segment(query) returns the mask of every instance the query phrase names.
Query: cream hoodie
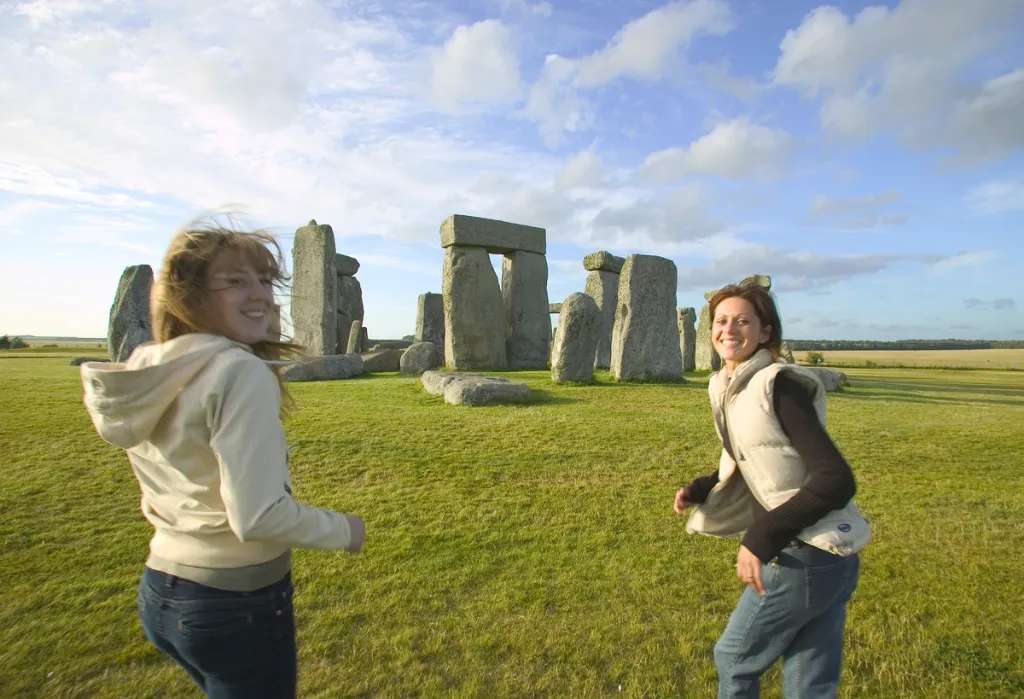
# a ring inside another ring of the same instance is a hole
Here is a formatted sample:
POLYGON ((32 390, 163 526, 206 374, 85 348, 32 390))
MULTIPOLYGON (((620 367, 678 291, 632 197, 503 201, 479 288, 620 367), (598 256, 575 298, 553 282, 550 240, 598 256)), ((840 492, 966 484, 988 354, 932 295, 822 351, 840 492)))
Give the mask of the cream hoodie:
POLYGON ((280 391, 275 375, 247 346, 213 334, 189 334, 161 344, 151 343, 138 347, 126 363, 84 363, 81 368, 86 407, 102 439, 126 449, 142 492, 141 509, 156 531, 150 543, 150 560, 202 569, 233 569, 285 560, 291 547, 360 550, 364 532, 359 518, 300 504, 291 495, 286 443, 279 415, 280 391))

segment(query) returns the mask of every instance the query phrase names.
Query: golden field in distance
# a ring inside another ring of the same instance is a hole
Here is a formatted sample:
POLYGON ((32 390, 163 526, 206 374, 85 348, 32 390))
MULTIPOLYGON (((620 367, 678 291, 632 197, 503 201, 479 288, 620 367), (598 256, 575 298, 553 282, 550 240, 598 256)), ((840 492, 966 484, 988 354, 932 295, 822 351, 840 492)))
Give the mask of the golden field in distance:
MULTIPOLYGON (((1024 369, 1024 349, 970 349, 960 350, 821 350, 826 366, 841 366, 856 367, 865 366, 967 368, 1007 369, 1024 369)), ((794 356, 800 364, 807 364, 807 351, 795 351, 794 356)))

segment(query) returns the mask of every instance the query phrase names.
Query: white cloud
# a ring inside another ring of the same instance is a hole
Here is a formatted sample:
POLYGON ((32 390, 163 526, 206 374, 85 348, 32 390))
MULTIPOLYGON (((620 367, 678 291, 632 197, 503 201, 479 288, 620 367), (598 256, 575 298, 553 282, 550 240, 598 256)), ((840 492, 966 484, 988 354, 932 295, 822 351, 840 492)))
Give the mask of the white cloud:
POLYGON ((460 107, 484 104, 502 104, 517 101, 522 93, 518 59, 511 30, 498 20, 490 19, 467 26, 458 26, 451 37, 433 57, 431 82, 433 100, 447 111, 457 111, 460 107))
POLYGON ((894 8, 872 6, 850 18, 833 6, 820 7, 808 14, 798 28, 788 31, 780 44, 780 55, 773 74, 776 84, 795 87, 811 98, 822 98, 821 123, 828 132, 845 137, 862 138, 891 129, 910 145, 932 149, 952 149, 961 160, 1001 157, 1024 146, 1024 131, 1017 126, 1024 103, 1024 69, 993 75, 993 64, 979 64, 979 59, 1009 38, 1024 13, 1024 5, 1000 0, 980 0, 968 4, 957 0, 905 0, 894 8))
POLYGON ((547 2, 530 3, 525 0, 501 0, 502 12, 510 14, 520 14, 531 15, 546 18, 550 17, 553 12, 553 8, 551 4, 547 2))
POLYGON ((977 186, 968 192, 965 199, 970 208, 978 213, 987 215, 1004 213, 1016 211, 1024 211, 1024 180, 1018 179, 1006 179, 989 181, 977 186))
POLYGON ((589 225, 596 240, 607 241, 615 247, 636 248, 658 246, 709 237, 724 230, 725 226, 711 213, 709 197, 703 189, 695 185, 688 185, 658 196, 643 196, 624 206, 607 206, 600 209, 589 225))
POLYGON ((672 148, 650 154, 646 159, 642 169, 643 173, 661 181, 673 181, 690 174, 711 174, 736 179, 758 176, 769 177, 779 175, 792 154, 794 147, 793 139, 784 131, 754 124, 743 117, 718 124, 708 133, 685 148, 672 148))
POLYGON ((696 0, 692 2, 672 2, 626 24, 604 48, 580 60, 577 86, 587 88, 603 85, 622 77, 651 81, 663 77, 673 65, 679 51, 687 46, 695 36, 702 34, 719 35, 729 32, 733 27, 733 18, 728 6, 719 0, 696 0))
POLYGON ((524 114, 537 123, 543 140, 551 148, 560 144, 565 132, 572 133, 590 128, 594 120, 594 110, 590 103, 580 92, 596 88, 620 79, 652 81, 666 77, 674 69, 682 69, 678 62, 680 52, 698 35, 720 35, 732 30, 733 18, 727 5, 720 0, 695 0, 691 2, 672 2, 626 24, 602 49, 580 58, 568 58, 554 54, 548 56, 538 79, 531 87, 524 114))
POLYGON ((556 186, 560 189, 570 189, 578 187, 591 187, 601 185, 605 176, 604 166, 599 156, 591 148, 580 152, 568 159, 556 179, 556 186))
POLYGON ((983 250, 979 251, 966 251, 943 257, 940 258, 933 262, 932 269, 936 271, 941 272, 968 267, 976 267, 984 265, 996 259, 996 253, 992 251, 983 250))
POLYGON ((883 193, 856 197, 836 198, 820 195, 815 197, 811 205, 810 218, 812 223, 851 229, 862 229, 906 224, 907 216, 892 212, 892 207, 902 201, 903 197, 899 192, 890 191, 883 193))
POLYGON ((1014 299, 1006 297, 994 299, 990 301, 984 300, 974 297, 964 299, 964 308, 970 310, 1014 310, 1016 306, 1014 299))

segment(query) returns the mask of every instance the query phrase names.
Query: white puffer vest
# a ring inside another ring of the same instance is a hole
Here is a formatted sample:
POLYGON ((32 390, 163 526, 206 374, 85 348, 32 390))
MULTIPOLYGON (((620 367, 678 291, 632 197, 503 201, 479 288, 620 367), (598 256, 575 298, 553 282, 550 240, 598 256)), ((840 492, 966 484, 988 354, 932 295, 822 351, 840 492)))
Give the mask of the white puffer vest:
MULTIPOLYGON (((729 381, 724 368, 712 376, 708 390, 719 436, 727 432, 735 461, 723 447, 719 465, 719 481, 709 494, 705 502, 693 512, 687 523, 687 532, 723 537, 741 537, 755 519, 755 500, 766 510, 774 509, 794 496, 806 480, 805 464, 783 430, 774 412, 773 393, 775 379, 781 371, 805 385, 812 391, 813 405, 823 426, 825 422, 826 404, 824 387, 813 373, 794 365, 774 361, 770 351, 763 349, 738 366, 729 381), (733 477, 738 469, 743 478, 733 477)), ((851 499, 845 507, 830 512, 797 534, 797 538, 820 549, 842 556, 849 556, 863 548, 870 540, 870 526, 851 499)))

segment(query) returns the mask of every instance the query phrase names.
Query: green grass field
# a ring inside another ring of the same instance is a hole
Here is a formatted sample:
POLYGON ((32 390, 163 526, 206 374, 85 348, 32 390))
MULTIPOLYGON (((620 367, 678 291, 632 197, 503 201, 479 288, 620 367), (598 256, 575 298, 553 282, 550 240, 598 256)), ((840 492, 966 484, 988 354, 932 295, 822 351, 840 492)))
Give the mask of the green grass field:
MULTIPOLYGON (((962 368, 1003 369, 1024 370, 1024 349, 973 349, 969 350, 821 350, 827 366, 840 367, 865 367, 926 368, 962 368)), ((800 363, 806 363, 807 351, 797 351, 794 356, 800 363)))
MULTIPOLYGON (((593 387, 555 387, 544 372, 520 372, 536 391, 534 403, 517 407, 456 408, 420 391, 416 380, 389 375, 291 387, 299 406, 288 421, 296 495, 307 502, 364 515, 369 529, 363 555, 302 551, 295 555, 301 696, 550 696, 713 697, 712 647, 742 589, 732 572, 737 542, 688 536, 670 506, 676 488, 715 464, 718 451, 702 376, 680 385, 615 385, 604 374, 593 387)), ((1020 593, 1024 532, 1024 372, 849 368, 851 387, 830 397, 829 429, 859 477, 858 503, 873 522, 875 540, 863 553, 861 585, 850 606, 843 697, 1009 697, 1024 694, 1024 598, 1020 593)), ((197 697, 185 674, 146 644, 135 614, 134 595, 150 532, 138 509, 138 491, 124 453, 98 439, 82 406, 77 368, 67 365, 80 351, 0 353, 0 590, 0 697, 197 697)), ((767 676, 765 696, 779 697, 777 670, 767 676)))

